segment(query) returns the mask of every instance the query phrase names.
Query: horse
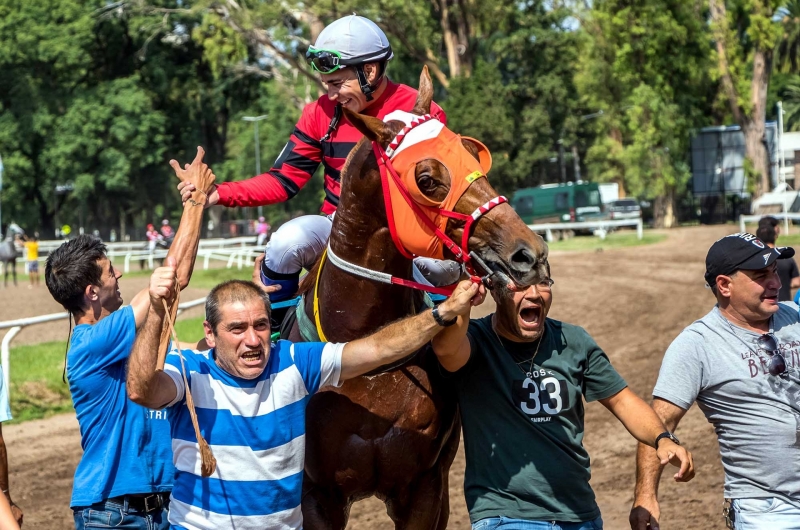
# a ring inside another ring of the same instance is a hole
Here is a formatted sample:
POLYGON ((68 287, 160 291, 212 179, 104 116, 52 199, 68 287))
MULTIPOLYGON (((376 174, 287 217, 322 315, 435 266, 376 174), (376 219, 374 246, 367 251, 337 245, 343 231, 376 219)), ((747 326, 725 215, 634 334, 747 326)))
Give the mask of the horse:
MULTIPOLYGON (((305 529, 345 529, 352 503, 374 495, 383 501, 397 529, 445 529, 449 515, 448 474, 460 442, 460 418, 455 396, 432 351, 427 347, 402 362, 347 381, 340 388, 326 387, 312 397, 307 408, 306 451, 302 505, 305 529)), ((344 109, 347 117, 365 136, 351 151, 342 170, 340 203, 333 222, 327 254, 309 272, 298 289, 305 296, 296 313, 303 312, 307 322, 316 322, 328 341, 343 342, 362 337, 399 318, 415 313, 420 307, 421 293, 401 286, 368 280, 340 267, 342 262, 399 278, 412 277, 412 257, 395 243, 387 212, 378 160, 373 142, 385 149, 405 124, 359 115, 344 109)), ((477 178, 464 192, 453 208, 462 218, 447 220, 445 235, 457 240, 460 236, 483 265, 522 286, 533 284, 548 273, 547 247, 542 238, 532 232, 505 201, 478 219, 471 234, 464 214, 474 212, 497 195, 486 178, 477 178)), ((430 159, 417 162, 413 179, 427 199, 438 200, 448 194, 452 177, 441 161, 430 159)), ((434 90, 426 67, 421 74, 418 96, 412 114, 428 115, 434 90)), ((474 159, 484 158, 489 153, 481 143, 465 138, 460 142, 474 159)), ((298 321, 285 328, 283 336, 294 341, 304 340, 298 321)), ((452 259, 459 249, 446 249, 441 254, 452 259)))
POLYGON ((14 242, 16 232, 9 228, 5 238, 0 244, 0 262, 3 266, 4 276, 3 287, 7 287, 9 271, 12 273, 14 286, 17 286, 16 267, 16 261, 19 255, 14 242))

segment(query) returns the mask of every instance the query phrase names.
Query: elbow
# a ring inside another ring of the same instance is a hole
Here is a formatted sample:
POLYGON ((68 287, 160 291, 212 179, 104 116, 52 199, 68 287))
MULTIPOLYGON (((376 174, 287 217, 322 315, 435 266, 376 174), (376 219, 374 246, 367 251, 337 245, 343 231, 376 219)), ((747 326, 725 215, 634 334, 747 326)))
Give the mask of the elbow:
POLYGON ((127 382, 126 388, 127 395, 130 400, 140 405, 146 406, 146 391, 145 386, 129 379, 127 382))

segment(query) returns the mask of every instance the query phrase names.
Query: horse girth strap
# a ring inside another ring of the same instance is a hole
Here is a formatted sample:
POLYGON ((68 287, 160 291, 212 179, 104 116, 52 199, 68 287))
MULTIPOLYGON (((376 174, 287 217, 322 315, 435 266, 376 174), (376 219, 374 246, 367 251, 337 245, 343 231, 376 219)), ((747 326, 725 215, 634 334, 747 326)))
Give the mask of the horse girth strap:
MULTIPOLYGON (((201 459, 201 476, 208 477, 212 475, 216 468, 216 461, 208 443, 203 437, 201 433, 193 399, 187 377, 184 359, 179 347, 178 339, 174 327, 174 321, 171 309, 168 305, 166 300, 162 298, 162 303, 165 310, 166 319, 166 324, 172 337, 173 350, 178 355, 181 365, 181 372, 184 384, 186 403, 198 443, 201 459)), ((180 293, 178 292, 172 306, 173 312, 177 309, 180 293)), ((157 370, 163 370, 165 364, 159 359, 157 366, 157 370)))
POLYGON ((321 342, 328 342, 326 337, 323 331, 320 319, 319 300, 319 283, 327 252, 327 247, 323 252, 321 256, 316 278, 315 282, 313 304, 314 319, 318 337, 321 342))

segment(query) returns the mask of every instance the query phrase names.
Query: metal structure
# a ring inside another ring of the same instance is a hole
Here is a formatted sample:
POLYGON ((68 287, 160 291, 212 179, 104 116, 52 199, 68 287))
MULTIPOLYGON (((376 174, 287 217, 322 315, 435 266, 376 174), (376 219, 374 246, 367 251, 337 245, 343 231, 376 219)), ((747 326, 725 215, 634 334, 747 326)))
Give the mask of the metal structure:
POLYGON ((621 220, 602 220, 582 222, 554 223, 532 224, 527 226, 532 230, 538 233, 544 232, 546 236, 546 241, 551 242, 554 240, 553 231, 563 230, 592 229, 600 231, 603 240, 609 228, 614 228, 626 226, 635 226, 637 231, 637 239, 643 239, 643 222, 641 218, 639 219, 621 220))

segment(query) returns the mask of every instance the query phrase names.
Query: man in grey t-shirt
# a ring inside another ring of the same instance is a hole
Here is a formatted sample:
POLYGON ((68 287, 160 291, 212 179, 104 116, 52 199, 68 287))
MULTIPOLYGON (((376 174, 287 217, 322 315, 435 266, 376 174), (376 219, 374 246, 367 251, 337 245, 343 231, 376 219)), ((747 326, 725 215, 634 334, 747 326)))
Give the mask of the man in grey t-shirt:
MULTIPOLYGON (((792 248, 771 248, 753 235, 741 233, 725 237, 713 244, 706 258, 706 281, 716 297, 717 305, 705 316, 684 329, 667 350, 654 391, 653 407, 670 430, 674 430, 687 410, 696 402, 717 433, 725 476, 724 497, 730 500, 729 527, 739 530, 777 530, 800 529, 800 330, 797 305, 777 302, 781 283, 777 273, 777 260, 794 257, 792 248)), ((658 529, 657 486, 662 467, 651 448, 640 445, 637 457, 637 483, 630 521, 632 530, 658 529)))

